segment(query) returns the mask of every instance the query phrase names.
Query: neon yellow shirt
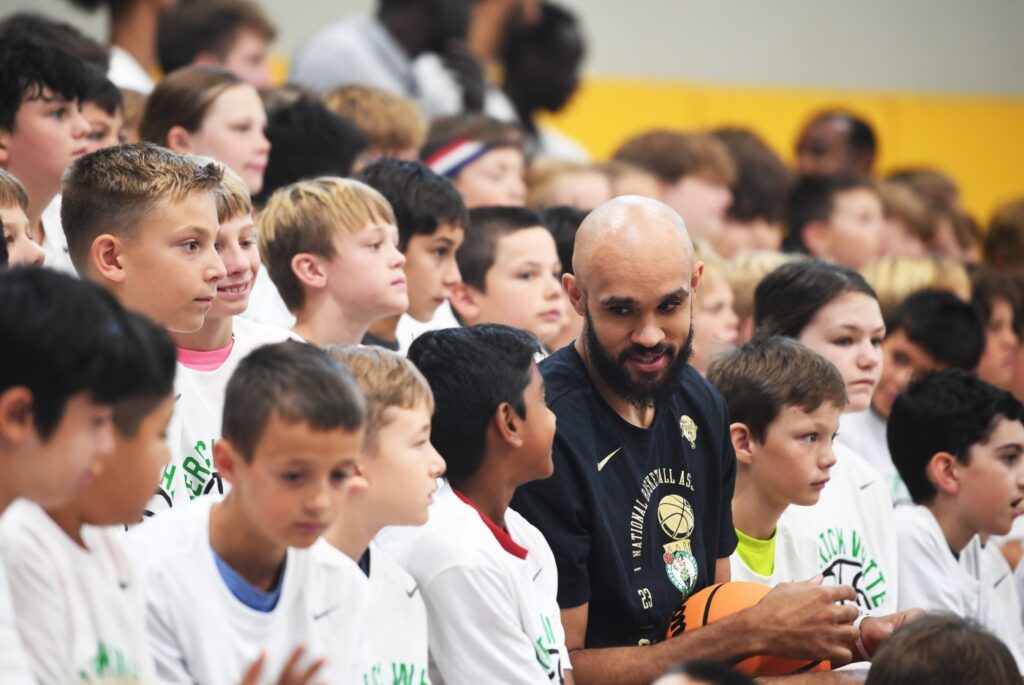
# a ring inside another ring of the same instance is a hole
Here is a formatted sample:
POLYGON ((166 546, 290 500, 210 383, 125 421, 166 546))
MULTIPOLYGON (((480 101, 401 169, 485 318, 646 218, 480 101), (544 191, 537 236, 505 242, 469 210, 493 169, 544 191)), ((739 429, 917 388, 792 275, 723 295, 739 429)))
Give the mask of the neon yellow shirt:
POLYGON ((776 530, 769 539, 763 540, 751 537, 743 533, 739 529, 735 529, 738 539, 736 551, 742 561, 755 573, 769 578, 774 573, 776 530))

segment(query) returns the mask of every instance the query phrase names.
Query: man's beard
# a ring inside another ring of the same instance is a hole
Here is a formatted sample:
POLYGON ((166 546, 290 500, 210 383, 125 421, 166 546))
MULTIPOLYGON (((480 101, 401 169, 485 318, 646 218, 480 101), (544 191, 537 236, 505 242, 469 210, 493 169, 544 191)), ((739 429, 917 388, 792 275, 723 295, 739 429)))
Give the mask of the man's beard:
POLYGON ((632 344, 615 359, 598 340, 589 309, 585 311, 584 337, 589 359, 595 371, 615 394, 633 406, 640 409, 654 407, 669 396, 685 370, 691 356, 694 331, 692 317, 687 338, 681 349, 677 351, 675 347, 662 343, 650 348, 632 344), (662 372, 648 381, 636 381, 627 370, 627 361, 634 354, 658 355, 667 354, 670 360, 662 372))

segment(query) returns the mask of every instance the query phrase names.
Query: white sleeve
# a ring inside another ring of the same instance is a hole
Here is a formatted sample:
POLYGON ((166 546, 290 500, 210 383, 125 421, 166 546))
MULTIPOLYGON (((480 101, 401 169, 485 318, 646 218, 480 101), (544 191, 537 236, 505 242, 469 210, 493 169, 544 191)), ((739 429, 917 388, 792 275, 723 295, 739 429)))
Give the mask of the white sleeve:
POLYGON ((948 548, 943 550, 933 537, 927 534, 917 526, 902 521, 897 525, 899 581, 899 611, 918 608, 928 611, 947 611, 964 617, 965 609, 963 595, 955 579, 949 577, 950 564, 943 564, 944 555, 953 556, 948 548))
POLYGON ((12 685, 35 685, 35 681, 16 626, 16 617, 8 587, 3 563, 0 563, 0 671, 3 675, 3 682, 12 685))
POLYGON ((184 657, 182 648, 173 627, 173 623, 165 606, 156 598, 164 596, 164 591, 156 592, 157 586, 155 577, 151 576, 146 579, 146 623, 147 637, 159 681, 167 685, 175 684, 192 685, 195 681, 190 673, 184 657))
POLYGON ((428 617, 428 638, 431 657, 446 685, 457 685, 493 682, 508 685, 532 685, 550 682, 538 664, 533 643, 523 631, 519 618, 519 608, 509 587, 497 570, 486 568, 468 568, 457 566, 445 570, 434 577, 423 591, 428 617))

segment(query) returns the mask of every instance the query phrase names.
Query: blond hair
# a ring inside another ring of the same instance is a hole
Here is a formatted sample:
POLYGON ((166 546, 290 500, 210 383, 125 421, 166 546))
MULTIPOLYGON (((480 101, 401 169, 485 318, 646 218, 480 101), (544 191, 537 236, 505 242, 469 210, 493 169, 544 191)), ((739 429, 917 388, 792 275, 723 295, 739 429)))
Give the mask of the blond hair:
POLYGON ((911 234, 926 245, 930 245, 935 235, 935 227, 933 218, 927 204, 905 184, 888 181, 884 181, 878 185, 878 189, 883 208, 884 216, 888 220, 901 222, 911 234))
POLYGON ((582 178, 596 176, 605 179, 611 193, 611 181, 603 170, 595 166, 551 157, 536 160, 529 166, 526 176, 528 191, 526 206, 533 209, 540 209, 561 203, 556 201, 560 192, 569 184, 582 178))
POLYGON ((309 253, 329 259, 335 257, 334 239, 339 233, 352 234, 362 232, 370 224, 397 224, 391 206, 379 192, 362 182, 338 177, 322 177, 316 179, 298 182, 280 189, 272 195, 260 219, 259 236, 259 252, 269 274, 289 310, 294 312, 302 308, 305 302, 304 288, 292 270, 291 263, 296 254, 309 253))
POLYGON ((948 291, 965 300, 969 300, 971 292, 971 282, 964 266, 955 259, 947 257, 902 257, 886 256, 867 265, 860 272, 875 291, 884 320, 889 321, 906 297, 913 293, 926 288, 948 291))
POLYGON ((765 276, 776 268, 787 263, 806 259, 805 256, 792 253, 784 253, 773 251, 746 251, 738 254, 726 262, 724 272, 734 294, 734 311, 742 323, 754 315, 754 294, 757 286, 765 276))
POLYGON ((722 284, 729 285, 725 270, 725 263, 715 250, 708 244, 702 241, 694 241, 694 252, 695 258, 704 263, 704 271, 698 288, 695 297, 699 302, 702 298, 702 294, 707 292, 722 284))
POLYGON ((240 176, 224 165, 221 165, 223 172, 223 179, 216 189, 215 196, 217 207, 218 221, 222 223, 238 217, 252 214, 253 208, 248 186, 240 176))
POLYGON ((358 84, 338 88, 324 95, 322 100, 328 109, 350 121, 368 137, 370 147, 380 151, 391 152, 410 149, 418 151, 425 143, 427 127, 426 122, 413 101, 382 89, 358 84))
POLYGON ((28 206, 28 199, 27 192, 22 183, 14 176, 0 167, 0 207, 10 207, 19 206, 22 210, 26 210, 28 206))
POLYGON ((673 184, 686 176, 698 176, 711 182, 732 186, 736 177, 735 165, 726 147, 714 137, 700 133, 685 133, 667 130, 655 130, 638 135, 628 140, 615 152, 613 159, 638 166, 657 176, 661 181, 673 184))
POLYGON ((348 368, 358 384, 365 398, 367 406, 365 448, 368 454, 373 455, 378 448, 380 431, 386 427, 390 420, 386 414, 389 408, 412 409, 422 406, 432 415, 434 410, 434 398, 428 382, 414 364, 400 354, 382 348, 347 345, 334 345, 327 348, 329 353, 348 368))
POLYGON ((61 217, 72 262, 79 273, 84 273, 91 244, 100 234, 111 234, 126 240, 134 237, 136 226, 143 217, 166 205, 179 203, 196 194, 215 193, 223 178, 222 168, 215 162, 201 163, 192 157, 175 153, 155 144, 143 142, 106 148, 80 158, 73 163, 64 176, 61 217))

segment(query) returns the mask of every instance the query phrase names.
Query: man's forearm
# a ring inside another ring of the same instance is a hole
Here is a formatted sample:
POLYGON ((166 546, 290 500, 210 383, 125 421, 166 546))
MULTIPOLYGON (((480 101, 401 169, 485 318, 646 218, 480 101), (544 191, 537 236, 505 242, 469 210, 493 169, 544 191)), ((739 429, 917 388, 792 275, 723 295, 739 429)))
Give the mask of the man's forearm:
POLYGON ((761 651, 743 611, 692 632, 686 633, 649 646, 598 648, 577 650, 569 653, 576 685, 648 685, 660 676, 673 664, 686 660, 702 659, 732 663, 761 651))

